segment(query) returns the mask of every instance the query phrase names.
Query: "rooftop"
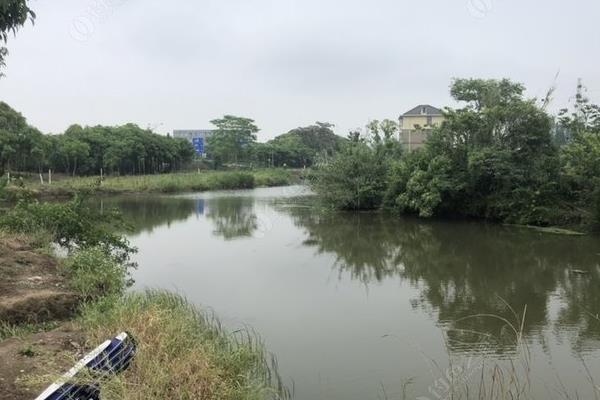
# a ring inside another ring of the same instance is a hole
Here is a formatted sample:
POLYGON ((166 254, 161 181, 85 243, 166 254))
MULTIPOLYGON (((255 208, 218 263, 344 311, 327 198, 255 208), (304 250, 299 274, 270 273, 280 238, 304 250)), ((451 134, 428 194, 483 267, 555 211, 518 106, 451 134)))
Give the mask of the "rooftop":
POLYGON ((404 116, 439 116, 443 115, 442 110, 437 108, 430 105, 425 104, 423 105, 419 105, 401 115, 404 116))

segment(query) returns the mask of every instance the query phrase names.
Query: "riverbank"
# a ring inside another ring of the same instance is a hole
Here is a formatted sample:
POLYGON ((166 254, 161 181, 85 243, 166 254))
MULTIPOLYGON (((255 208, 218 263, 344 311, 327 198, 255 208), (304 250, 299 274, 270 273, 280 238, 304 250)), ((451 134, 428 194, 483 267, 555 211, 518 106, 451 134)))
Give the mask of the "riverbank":
POLYGON ((43 198, 52 197, 70 197, 81 191, 98 194, 158 193, 170 193, 193 192, 213 190, 248 189, 258 187, 269 187, 290 185, 299 181, 302 174, 301 170, 279 169, 259 169, 243 171, 205 171, 185 173, 175 173, 155 175, 140 175, 115 177, 111 176, 101 178, 97 176, 83 177, 64 177, 60 179, 53 179, 52 184, 42 184, 38 181, 32 180, 26 181, 22 184, 13 182, 7 189, 8 193, 14 196, 23 191, 29 191, 35 196, 43 198))
POLYGON ((139 352, 131 368, 124 374, 102 385, 103 399, 158 399, 173 398, 206 399, 250 399, 285 398, 285 393, 261 341, 252 332, 240 331, 232 334, 226 331, 212 314, 199 310, 177 294, 160 291, 125 294, 126 278, 123 265, 110 260, 102 263, 96 248, 82 249, 66 259, 58 259, 50 253, 46 240, 26 235, 0 232, 0 400, 23 400, 33 398, 85 354, 105 340, 124 330, 130 332, 138 342, 139 352))

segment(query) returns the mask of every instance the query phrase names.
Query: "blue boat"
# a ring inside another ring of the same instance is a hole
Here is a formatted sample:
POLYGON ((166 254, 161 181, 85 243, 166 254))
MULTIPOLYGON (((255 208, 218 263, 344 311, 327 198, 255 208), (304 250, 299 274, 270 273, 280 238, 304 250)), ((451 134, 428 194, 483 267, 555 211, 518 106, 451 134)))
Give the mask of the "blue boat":
POLYGON ((34 400, 100 400, 100 395, 99 382, 121 372, 125 371, 130 365, 137 351, 137 345, 134 339, 128 333, 124 332, 114 338, 106 341, 89 353, 83 358, 72 368, 43 392, 34 400), (77 375, 84 370, 88 370, 97 382, 90 384, 78 384, 74 382, 77 375))

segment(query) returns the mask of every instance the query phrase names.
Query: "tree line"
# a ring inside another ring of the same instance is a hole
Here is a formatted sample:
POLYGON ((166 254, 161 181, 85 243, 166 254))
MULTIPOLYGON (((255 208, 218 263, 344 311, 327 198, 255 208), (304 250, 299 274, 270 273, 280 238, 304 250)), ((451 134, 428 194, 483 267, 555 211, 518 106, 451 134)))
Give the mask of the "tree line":
POLYGON ((213 161, 216 167, 227 164, 260 166, 265 167, 290 167, 297 168, 310 167, 321 159, 326 159, 336 153, 341 147, 345 139, 335 134, 332 129, 333 125, 329 123, 319 122, 309 126, 296 128, 265 143, 257 142, 256 133, 260 130, 252 119, 228 115, 210 122, 217 128, 207 140, 207 151, 209 159, 213 161))
MULTIPOLYGON (((40 173, 48 170, 73 175, 99 175, 101 171, 105 174, 149 174, 178 171, 187 168, 196 156, 193 146, 186 140, 163 136, 133 124, 118 126, 98 126, 84 127, 72 124, 63 134, 46 135, 27 123, 24 117, 4 102, 0 102, 0 173, 15 171, 40 173)), ((257 142, 256 133, 260 130, 252 119, 228 115, 211 121, 217 128, 209 137, 207 143, 208 160, 204 160, 210 167, 219 168, 226 166, 243 167, 310 167, 315 163, 333 156, 342 146, 345 140, 334 133, 331 124, 318 122, 313 125, 294 129, 265 143, 257 142)))
POLYGON ((451 95, 464 106, 457 109, 446 108, 444 123, 432 130, 424 147, 407 153, 387 127, 382 137, 381 123, 370 124, 368 138, 351 132, 349 144, 330 162, 316 169, 312 179, 313 188, 328 205, 343 209, 370 209, 383 207, 427 217, 436 216, 457 216, 482 218, 510 223, 544 225, 600 225, 600 107, 589 102, 582 84, 578 86, 574 110, 561 110, 557 116, 551 116, 546 110, 551 94, 541 101, 525 98, 523 85, 506 80, 458 79, 451 84, 451 95))
POLYGON ((136 174, 157 173, 180 170, 194 158, 194 150, 190 143, 184 140, 159 135, 133 124, 112 127, 104 126, 82 127, 78 125, 71 125, 63 134, 53 135, 45 135, 27 123, 26 119, 4 102, 0 102, 0 172, 10 171, 39 172, 49 170, 75 175, 97 175, 101 172, 115 174, 136 174))

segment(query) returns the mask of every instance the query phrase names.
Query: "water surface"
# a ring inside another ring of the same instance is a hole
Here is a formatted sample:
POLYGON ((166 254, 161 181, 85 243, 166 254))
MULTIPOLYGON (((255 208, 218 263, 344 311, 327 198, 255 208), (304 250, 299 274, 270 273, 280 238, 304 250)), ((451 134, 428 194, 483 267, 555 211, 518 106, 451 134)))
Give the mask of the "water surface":
POLYGON ((311 206, 313 201, 302 186, 241 191, 204 193, 175 196, 133 196, 102 200, 102 207, 118 206, 135 228, 129 238, 139 249, 135 288, 158 287, 178 291, 200 306, 212 308, 232 330, 247 324, 259 332, 279 361, 279 370, 300 400, 341 399, 347 400, 421 398, 446 398, 443 389, 449 361, 462 366, 466 376, 484 360, 489 365, 523 357, 516 354, 515 336, 505 322, 520 326, 529 350, 532 391, 540 398, 563 398, 566 390, 572 397, 593 398, 592 378, 600 378, 600 322, 595 315, 600 312, 600 241, 593 237, 568 237, 475 222, 430 222, 382 213, 318 213, 311 206))

